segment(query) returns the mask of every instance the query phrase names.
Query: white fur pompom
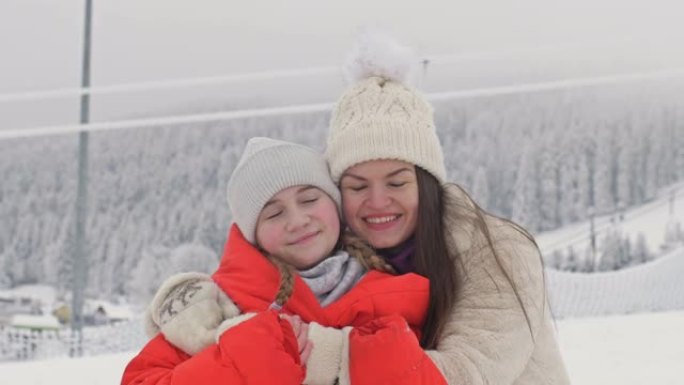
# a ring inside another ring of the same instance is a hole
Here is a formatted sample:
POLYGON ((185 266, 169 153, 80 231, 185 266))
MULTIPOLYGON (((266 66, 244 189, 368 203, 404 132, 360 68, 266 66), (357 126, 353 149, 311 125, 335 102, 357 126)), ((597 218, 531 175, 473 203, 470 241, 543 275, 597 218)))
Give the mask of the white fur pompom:
POLYGON ((387 33, 376 27, 365 27, 360 29, 354 46, 345 63, 345 76, 349 82, 353 83, 369 77, 376 76, 403 83, 408 82, 411 72, 418 63, 418 59, 411 48, 401 45, 387 33))

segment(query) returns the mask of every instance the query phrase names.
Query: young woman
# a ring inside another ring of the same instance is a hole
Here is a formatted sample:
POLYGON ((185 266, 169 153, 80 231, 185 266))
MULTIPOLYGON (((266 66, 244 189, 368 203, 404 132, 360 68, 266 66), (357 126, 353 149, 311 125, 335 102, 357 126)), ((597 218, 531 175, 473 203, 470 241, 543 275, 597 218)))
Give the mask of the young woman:
MULTIPOLYGON (((355 84, 342 95, 333 112, 326 153, 333 178, 341 189, 345 221, 354 233, 368 242, 400 273, 415 272, 430 280, 430 295, 428 313, 419 345, 451 384, 565 384, 569 382, 556 339, 554 324, 547 300, 542 262, 538 247, 530 234, 518 225, 486 213, 458 185, 447 183, 442 148, 435 129, 432 106, 415 90, 404 84, 405 72, 381 60, 400 57, 404 48, 384 42, 384 46, 366 47, 351 61, 352 73, 358 74, 355 84)), ((355 344, 351 342, 351 359, 363 359, 369 366, 378 370, 387 366, 379 352, 372 349, 356 356, 355 344)))
MULTIPOLYGON (((122 384, 183 384, 187 383, 248 384, 316 384, 349 383, 351 376, 372 378, 363 361, 347 363, 348 342, 399 352, 407 350, 400 337, 385 341, 387 335, 413 334, 410 344, 420 336, 428 300, 429 284, 426 279, 415 274, 396 276, 367 268, 394 270, 355 237, 344 237, 344 250, 340 249, 339 191, 330 178, 325 160, 321 155, 304 146, 265 138, 250 139, 228 185, 228 198, 235 224, 232 228, 219 269, 212 277, 196 273, 185 273, 167 280, 153 300, 148 319, 148 330, 155 336, 130 363, 123 376, 122 384), (377 337, 374 332, 382 329, 383 333, 377 337), (399 326, 389 330, 385 325, 399 326), (352 333, 350 326, 358 327, 352 333)), ((409 371, 428 365, 432 383, 443 383, 442 376, 433 364, 422 359, 422 354, 400 355, 392 359, 388 353, 384 358, 409 371)))

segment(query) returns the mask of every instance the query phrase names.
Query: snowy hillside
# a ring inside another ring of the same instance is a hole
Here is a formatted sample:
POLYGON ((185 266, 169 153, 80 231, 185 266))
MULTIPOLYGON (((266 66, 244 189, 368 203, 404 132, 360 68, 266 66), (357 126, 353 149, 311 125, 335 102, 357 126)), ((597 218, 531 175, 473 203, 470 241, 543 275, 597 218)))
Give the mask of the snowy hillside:
POLYGON ((589 273, 578 273, 562 272, 551 269, 546 270, 549 298, 554 316, 560 318, 579 317, 675 310, 684 310, 684 247, 680 247, 658 259, 647 263, 617 271, 589 273))
MULTIPOLYGON (((679 183, 661 190, 653 201, 627 210, 621 214, 600 216, 595 219, 597 251, 604 249, 605 233, 618 230, 625 238, 635 240, 641 235, 645 238, 650 249, 658 253, 654 260, 615 271, 585 273, 559 271, 551 266, 547 269, 547 285, 554 316, 564 318, 684 309, 684 260, 684 238, 674 242, 666 243, 666 229, 671 223, 684 224, 684 184, 679 183), (663 249, 666 244, 669 250, 663 249)), ((581 252, 588 249, 590 240, 589 223, 585 221, 537 235, 536 239, 549 267, 554 251, 564 251, 570 247, 581 252)), ((585 258, 589 256, 579 252, 579 258, 585 258)))
MULTIPOLYGON (((665 242, 666 226, 671 223, 680 223, 684 227, 684 183, 678 183, 663 189, 658 192, 654 200, 645 204, 625 210, 620 220, 620 213, 598 216, 595 220, 595 228, 598 242, 611 227, 618 227, 624 236, 636 240, 639 234, 643 234, 650 250, 658 251, 665 242)), ((578 251, 583 251, 589 246, 590 238, 590 226, 589 221, 582 221, 556 230, 539 233, 535 238, 544 256, 548 258, 556 251, 564 251, 571 246, 578 251)))
MULTIPOLYGON (((637 89, 619 85, 518 95, 504 95, 468 100, 441 100, 435 103, 437 131, 443 143, 449 179, 463 185, 482 206, 495 213, 515 220, 533 232, 554 229, 587 219, 588 207, 596 207, 597 215, 611 214, 619 203, 628 208, 650 201, 660 189, 684 180, 684 104, 684 81, 653 82, 637 89)), ((225 185, 248 137, 259 135, 285 139, 323 148, 329 116, 326 112, 292 116, 277 116, 180 126, 93 133, 91 140, 88 217, 89 294, 111 298, 125 295, 131 301, 145 301, 160 282, 149 276, 163 277, 182 270, 192 255, 181 250, 203 249, 200 269, 212 270, 218 262, 230 220, 225 199, 225 185), (168 264, 171 255, 182 256, 168 264)), ((0 289, 34 283, 50 284, 63 293, 70 283, 76 177, 75 138, 67 136, 0 141, 0 210, 0 289)))

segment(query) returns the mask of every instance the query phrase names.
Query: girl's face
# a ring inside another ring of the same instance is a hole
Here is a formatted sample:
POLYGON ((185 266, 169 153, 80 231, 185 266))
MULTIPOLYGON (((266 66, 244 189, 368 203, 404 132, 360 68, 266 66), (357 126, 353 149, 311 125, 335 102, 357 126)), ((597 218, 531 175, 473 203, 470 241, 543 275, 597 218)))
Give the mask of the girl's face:
POLYGON ((416 227, 419 201, 416 175, 414 165, 406 162, 395 160, 375 160, 362 163, 349 168, 342 176, 340 183, 343 202, 343 211, 346 220, 353 232, 364 239, 376 248, 387 248, 400 245, 414 234, 416 227))
POLYGON ((258 245, 265 250, 268 254, 278 258, 300 270, 309 268, 317 264, 331 254, 338 240, 340 232, 340 223, 338 210, 334 201, 324 192, 316 187, 299 185, 284 189, 273 196, 262 209, 257 220, 256 229, 256 240, 258 245))

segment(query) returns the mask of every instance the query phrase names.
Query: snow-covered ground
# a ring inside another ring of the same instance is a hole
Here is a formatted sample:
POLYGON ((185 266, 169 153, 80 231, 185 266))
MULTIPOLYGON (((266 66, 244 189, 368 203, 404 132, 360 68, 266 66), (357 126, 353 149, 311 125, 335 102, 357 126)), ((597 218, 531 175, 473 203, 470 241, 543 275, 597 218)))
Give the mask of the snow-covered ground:
POLYGON ((0 363, 0 382, 4 385, 114 385, 120 383, 121 375, 126 364, 133 356, 133 352, 95 356, 77 359, 61 358, 48 360, 32 361, 13 363, 0 363))
MULTIPOLYGON (((573 384, 586 385, 618 384, 623 385, 651 384, 672 385, 684 383, 684 377, 681 369, 684 362, 684 332, 681 327, 684 323, 684 312, 667 312, 610 317, 570 319, 558 321, 559 339, 573 384)), ((122 371, 135 352, 124 353, 77 359, 57 359, 42 361, 0 364, 0 383, 6 385, 119 385, 122 371)))
POLYGON ((684 312, 653 313, 597 318, 584 318, 564 320, 558 323, 560 343, 573 384, 585 385, 596 384, 643 385, 648 384, 671 385, 684 383, 684 329, 684 312))

